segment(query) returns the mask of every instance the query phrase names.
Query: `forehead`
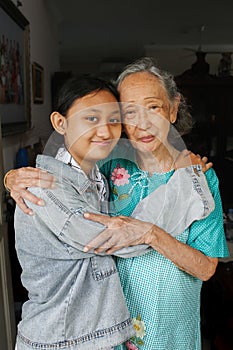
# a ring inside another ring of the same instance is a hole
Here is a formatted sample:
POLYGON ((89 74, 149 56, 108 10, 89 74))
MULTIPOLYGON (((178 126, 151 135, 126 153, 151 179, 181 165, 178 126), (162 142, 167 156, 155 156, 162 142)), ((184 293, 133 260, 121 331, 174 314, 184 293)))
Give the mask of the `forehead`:
POLYGON ((118 89, 120 94, 120 98, 121 102, 133 100, 132 101, 141 96, 154 97, 154 98, 161 97, 165 98, 167 95, 165 90, 162 84, 158 78, 154 75, 147 72, 140 72, 136 73, 132 73, 123 80, 118 89))
POLYGON ((79 98, 76 99, 72 105, 69 111, 69 115, 76 112, 80 112, 86 109, 94 108, 96 110, 101 110, 99 111, 106 110, 117 110, 119 109, 119 105, 117 100, 114 95, 110 92, 105 90, 99 90, 101 91, 93 92, 83 97, 79 98))

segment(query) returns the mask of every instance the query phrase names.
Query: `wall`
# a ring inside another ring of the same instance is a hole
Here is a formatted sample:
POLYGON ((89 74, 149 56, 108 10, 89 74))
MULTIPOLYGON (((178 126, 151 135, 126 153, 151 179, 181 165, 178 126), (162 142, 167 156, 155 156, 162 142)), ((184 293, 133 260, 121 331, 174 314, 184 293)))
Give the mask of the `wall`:
MULTIPOLYGON (((31 145, 38 141, 40 137, 44 142, 52 131, 49 120, 49 115, 51 112, 51 78, 53 73, 60 70, 59 57, 59 47, 57 35, 57 26, 54 18, 52 20, 45 0, 38 0, 34 1, 30 0, 21 0, 22 6, 18 8, 28 20, 30 23, 30 61, 39 63, 44 69, 44 104, 33 104, 32 97, 32 88, 31 91, 31 104, 32 130, 26 133, 3 138, 3 147, 4 171, 7 171, 15 166, 15 156, 18 149, 22 146, 31 145)), ((16 4, 16 0, 12 1, 16 4)))

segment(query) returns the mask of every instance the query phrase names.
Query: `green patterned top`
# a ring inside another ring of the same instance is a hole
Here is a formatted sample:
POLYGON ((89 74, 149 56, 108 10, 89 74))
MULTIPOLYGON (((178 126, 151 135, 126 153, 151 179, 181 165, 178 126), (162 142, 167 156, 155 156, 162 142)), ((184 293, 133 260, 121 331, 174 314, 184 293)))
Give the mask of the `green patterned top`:
MULTIPOLYGON (((136 337, 132 339, 126 344, 115 347, 115 350, 131 349, 150 350, 201 350, 200 331, 200 294, 202 281, 186 273, 178 268, 169 260, 154 250, 142 256, 128 259, 117 258, 117 264, 123 289, 136 332, 136 337)), ((113 159, 103 165, 101 170, 109 180, 110 190, 110 206, 112 214, 130 216, 138 202, 162 184, 167 183, 174 171, 162 174, 157 172, 151 176, 146 172, 139 169, 135 162, 124 159, 113 159)), ((217 176, 212 168, 206 174, 209 186, 215 200, 215 210, 206 218, 195 222, 181 234, 175 238, 185 243, 211 257, 226 257, 228 253, 223 226, 222 209, 217 176)))

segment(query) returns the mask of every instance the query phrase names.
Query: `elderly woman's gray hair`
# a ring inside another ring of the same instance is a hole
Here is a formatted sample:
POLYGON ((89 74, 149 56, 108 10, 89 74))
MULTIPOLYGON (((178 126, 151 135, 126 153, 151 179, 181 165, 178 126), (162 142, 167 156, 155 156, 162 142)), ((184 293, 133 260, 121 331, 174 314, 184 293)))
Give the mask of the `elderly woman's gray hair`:
POLYGON ((192 128, 192 117, 190 113, 186 102, 182 94, 178 91, 177 86, 172 75, 167 72, 162 70, 156 66, 152 58, 145 57, 140 59, 139 59, 132 63, 126 66, 116 81, 117 87, 119 88, 123 80, 128 76, 135 73, 143 72, 147 72, 157 77, 161 84, 164 88, 166 92, 171 105, 172 105, 177 97, 180 97, 180 101, 178 110, 177 121, 173 124, 181 136, 190 132, 192 128))

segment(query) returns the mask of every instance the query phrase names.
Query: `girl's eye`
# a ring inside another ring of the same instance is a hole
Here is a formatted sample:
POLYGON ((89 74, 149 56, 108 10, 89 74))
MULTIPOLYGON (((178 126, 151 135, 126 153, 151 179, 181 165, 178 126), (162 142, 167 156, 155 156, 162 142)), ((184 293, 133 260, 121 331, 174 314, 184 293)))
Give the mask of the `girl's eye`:
POLYGON ((120 123, 121 123, 121 122, 120 118, 110 118, 109 121, 109 123, 113 124, 120 123))
POLYGON ((109 116, 109 123, 111 124, 115 124, 119 123, 117 124, 121 123, 121 117, 119 113, 114 113, 113 115, 109 116))
POLYGON ((98 118, 94 116, 87 116, 86 119, 91 122, 95 122, 98 121, 98 118))

